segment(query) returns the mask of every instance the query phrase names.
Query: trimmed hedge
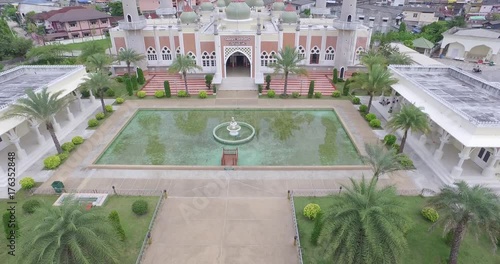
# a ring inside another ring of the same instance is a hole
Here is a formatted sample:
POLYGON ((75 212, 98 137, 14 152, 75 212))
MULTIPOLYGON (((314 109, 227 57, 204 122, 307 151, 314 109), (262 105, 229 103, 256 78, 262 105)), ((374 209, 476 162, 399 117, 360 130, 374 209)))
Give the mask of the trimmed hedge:
POLYGON ((270 90, 267 92, 267 96, 270 98, 274 98, 276 94, 274 90, 270 89, 272 90, 270 90))
POLYGON ((207 92, 205 91, 200 91, 198 95, 199 97, 199 98, 203 99, 207 98, 207 92))
POLYGON ((177 92, 177 97, 188 97, 189 95, 185 90, 181 90, 177 92))
MULTIPOLYGON (((402 167, 406 169, 410 169, 414 168, 414 165, 412 160, 405 154, 401 154, 398 159, 398 161, 402 167)), ((396 144, 393 145, 394 148, 394 145, 398 145, 396 144)), ((399 145, 398 148, 399 150, 399 145)))
POLYGON ((23 203, 22 208, 25 213, 31 214, 35 212, 37 208, 41 206, 41 202, 39 200, 35 199, 30 199, 23 203))
POLYGON ((160 90, 156 90, 158 91, 155 91, 154 96, 157 98, 161 98, 165 96, 165 91, 160 90))
POLYGON ((111 105, 106 105, 105 108, 106 112, 109 112, 110 113, 114 111, 113 106, 111 105))
POLYGON ((115 91, 112 89, 108 89, 106 92, 106 96, 110 97, 114 97, 115 95, 115 91))
POLYGON ((397 137, 395 135, 391 134, 387 134, 384 138, 383 143, 384 141, 384 144, 388 146, 392 146, 396 143, 397 139, 397 137))
POLYGON ((125 100, 123 98, 119 97, 117 99, 116 97, 116 102, 117 104, 121 104, 124 103, 125 100))
POLYGON ((360 98, 358 97, 353 97, 351 100, 352 103, 356 105, 360 104, 361 102, 360 103, 360 98))
POLYGON ((369 122, 370 127, 375 128, 380 128, 381 126, 381 121, 378 119, 374 119, 370 121, 369 122))
POLYGON ((95 116, 95 117, 97 120, 101 120, 105 118, 105 114, 101 112, 99 114, 98 112, 95 116))
POLYGON ((54 169, 58 167, 61 163, 61 160, 59 156, 55 155, 51 156, 50 156, 44 159, 44 165, 46 169, 54 169))
POLYGON ((314 95, 314 97, 318 99, 322 97, 322 93, 320 92, 315 92, 314 95))
POLYGON ((21 186, 21 188, 25 190, 29 190, 33 188, 35 185, 35 180, 33 178, 29 177, 23 177, 19 182, 21 186))
POLYGON ((371 121, 377 118, 375 114, 371 113, 369 113, 365 115, 365 119, 368 121, 371 121))
POLYGON ((439 215, 437 211, 434 208, 430 207, 424 207, 421 212, 422 216, 426 219, 433 223, 437 221, 439 219, 439 215))
POLYGON ((367 105, 361 104, 359 107, 359 111, 362 113, 366 113, 368 109, 367 105))
POLYGON ((314 94, 314 89, 315 83, 313 79, 312 81, 310 81, 308 93, 308 98, 313 98, 314 94))
POLYGON ((145 83, 145 79, 143 71, 141 68, 137 68, 137 80, 138 84, 143 85, 145 83))
POLYGON ((319 205, 318 204, 310 203, 304 207, 304 216, 305 216, 311 220, 314 220, 321 211, 321 209, 319 205))
POLYGON ((146 200, 140 199, 141 200, 136 200, 132 205, 132 210, 135 214, 139 216, 142 215, 146 214, 148 211, 148 204, 146 200))
POLYGON ((71 142, 66 142, 61 145, 62 150, 67 152, 71 152, 75 148, 75 144, 71 142))
POLYGON ((112 225, 115 229, 121 241, 124 241, 126 238, 125 232, 121 224, 118 213, 116 210, 112 210, 114 211, 111 211, 108 217, 108 219, 112 225))
POLYGON ((64 162, 68 157, 69 159, 69 152, 65 151, 59 154, 56 155, 60 158, 62 164, 63 161, 64 162))
POLYGON ((136 95, 137 95, 138 98, 142 99, 146 97, 146 92, 144 91, 138 91, 136 95))
POLYGON ((298 92, 292 92, 292 97, 295 98, 299 98, 300 97, 300 93, 298 92))
POLYGON ((96 119, 92 119, 88 120, 88 126, 91 127, 97 127, 99 125, 99 121, 96 119))
POLYGON ((72 138, 72 143, 75 145, 79 145, 83 143, 84 142, 84 138, 80 136, 76 136, 72 138))
POLYGON ((341 95, 340 91, 335 91, 332 93, 332 97, 337 98, 339 98, 341 95))

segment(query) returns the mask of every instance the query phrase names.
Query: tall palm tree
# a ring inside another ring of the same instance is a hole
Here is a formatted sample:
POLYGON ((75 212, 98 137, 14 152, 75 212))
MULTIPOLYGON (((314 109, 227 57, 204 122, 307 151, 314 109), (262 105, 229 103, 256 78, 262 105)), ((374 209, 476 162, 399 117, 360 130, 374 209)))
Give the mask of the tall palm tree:
POLYGON ((350 88, 360 89, 366 91, 369 96, 369 100, 368 105, 367 112, 369 112, 371 107, 373 98, 376 93, 382 93, 390 88, 393 84, 397 83, 397 79, 392 78, 391 73, 382 65, 378 64, 374 64, 369 68, 368 73, 361 73, 351 78, 351 82, 349 84, 350 88))
POLYGON ((287 97, 287 90, 288 78, 289 74, 293 74, 306 76, 308 75, 307 71, 303 66, 299 64, 302 59, 299 55, 298 51, 294 48, 290 46, 286 46, 286 47, 279 51, 275 57, 276 61, 268 65, 268 67, 274 70, 274 74, 283 73, 285 78, 284 85, 284 91, 283 95, 287 97))
POLYGON ((398 129, 404 130, 404 134, 402 138, 400 147, 397 153, 402 153, 405 146, 406 141, 410 128, 414 132, 418 132, 427 133, 430 129, 428 120, 426 114, 422 112, 419 108, 411 104, 405 104, 401 109, 401 110, 392 117, 387 124, 388 128, 392 129, 394 131, 398 129))
POLYGON ((53 44, 51 45, 39 46, 31 48, 26 55, 27 58, 32 59, 32 58, 36 59, 40 61, 44 61, 48 64, 50 64, 58 61, 62 59, 65 52, 70 52, 70 50, 67 46, 60 44, 53 44))
POLYGON ((87 76, 84 80, 83 86, 93 90, 95 94, 97 94, 100 98, 101 103, 103 111, 103 113, 107 113, 106 112, 104 100, 104 93, 112 84, 110 77, 105 73, 101 71, 97 71, 99 72, 91 73, 90 73, 88 78, 87 76))
POLYGON ((395 51, 388 56, 388 61, 387 59, 388 64, 399 65, 411 65, 413 62, 411 58, 406 54, 402 53, 398 51, 395 51))
POLYGON ((25 243, 22 248, 22 252, 18 262, 23 264, 54 263, 72 263, 76 264, 91 263, 118 263, 115 252, 118 241, 113 228, 105 216, 96 213, 95 210, 89 211, 85 210, 76 202, 72 200, 64 202, 61 206, 45 206, 41 208, 35 213, 39 221, 33 221, 31 226, 26 226, 30 232, 30 236, 26 238, 25 243))
POLYGON ((131 69, 130 65, 133 63, 137 63, 145 59, 145 55, 137 53, 135 50, 131 49, 125 49, 119 52, 117 57, 118 61, 122 61, 126 63, 128 75, 131 76, 131 69))
POLYGON ((0 119, 6 119, 16 117, 31 118, 29 119, 37 120, 45 124, 46 129, 48 130, 58 153, 63 153, 58 139, 56 135, 52 121, 53 116, 66 106, 71 100, 67 97, 61 97, 62 91, 54 93, 49 93, 45 87, 40 93, 36 93, 32 90, 27 90, 26 93, 27 97, 18 99, 17 102, 10 106, 6 112, 0 119))
POLYGON ((98 53, 87 57, 85 65, 91 71, 96 72, 100 71, 104 71, 108 65, 110 65, 113 61, 113 60, 110 56, 103 53, 98 53))
POLYGON ((373 169, 374 173, 373 177, 377 178, 381 175, 403 169, 398 160, 399 156, 394 149, 389 150, 384 146, 380 144, 369 144, 365 143, 365 149, 368 155, 363 157, 364 161, 371 165, 372 169, 373 169))
POLYGON ((104 54, 105 48, 97 42, 95 41, 89 41, 84 44, 80 54, 79 59, 82 63, 85 63, 90 56, 97 54, 104 54))
POLYGON ((441 224, 444 228, 444 233, 452 232, 453 236, 448 263, 453 264, 458 263, 458 256, 461 243, 466 234, 469 230, 477 234, 484 232, 490 237, 494 247, 496 247, 498 227, 500 220, 500 198, 490 189, 477 185, 471 187, 464 180, 453 184, 456 186, 445 186, 438 195, 430 199, 429 203, 439 210, 440 217, 436 224, 441 224))
POLYGON ((380 189, 376 188, 377 180, 374 176, 369 182, 363 177, 360 182, 351 179, 352 187, 344 187, 345 191, 339 196, 330 214, 325 215, 324 226, 319 238, 319 243, 325 250, 325 256, 336 263, 353 264, 401 263, 401 258, 407 248, 407 242, 404 234, 409 221, 403 212, 405 206, 397 196, 394 187, 390 186, 380 189))
POLYGON ((186 93, 190 93, 188 92, 187 79, 187 74, 188 72, 192 72, 196 70, 202 70, 202 67, 196 65, 196 61, 190 56, 189 55, 185 55, 179 54, 174 60, 168 70, 169 72, 173 73, 177 73, 181 72, 183 76, 185 88, 186 93))
POLYGON ((375 65, 385 65, 387 64, 387 60, 381 53, 374 50, 369 50, 369 51, 365 53, 361 56, 361 60, 362 64, 366 66, 368 69, 369 70, 375 65))

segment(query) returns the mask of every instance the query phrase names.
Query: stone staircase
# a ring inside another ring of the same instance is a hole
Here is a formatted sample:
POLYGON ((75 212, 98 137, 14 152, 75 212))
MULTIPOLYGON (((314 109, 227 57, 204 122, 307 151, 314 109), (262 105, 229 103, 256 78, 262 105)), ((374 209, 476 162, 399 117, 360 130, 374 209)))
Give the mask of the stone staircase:
POLYGON ((255 85, 254 79, 253 79, 249 77, 230 77, 223 79, 222 83, 218 86, 218 92, 221 91, 257 91, 257 85, 255 85))
POLYGON ((216 104, 221 105, 253 105, 258 103, 258 91, 242 90, 237 91, 235 90, 218 90, 216 98, 216 104))
MULTIPOLYGON (((336 90, 335 86, 331 83, 332 73, 324 71, 326 72, 309 72, 309 76, 289 76, 288 81, 287 89, 287 93, 290 94, 293 92, 298 92, 302 95, 306 95, 308 93, 309 85, 310 81, 315 80, 314 92, 321 92, 325 96, 330 96, 332 92, 336 90)), ((284 78, 277 76, 272 76, 270 87, 272 89, 278 94, 282 94, 284 89, 284 78)), ((265 84, 263 84, 263 94, 267 94, 267 90, 265 88, 265 84)))
MULTIPOLYGON (((146 83, 142 89, 148 95, 154 95, 154 92, 158 90, 164 90, 164 81, 169 81, 172 95, 176 95, 179 90, 185 90, 184 81, 181 74, 175 74, 164 72, 152 72, 148 74, 146 83)), ((189 75, 188 73, 187 80, 188 90, 191 95, 197 95, 201 91, 206 91, 210 95, 212 94, 212 90, 208 90, 205 84, 205 80, 199 76, 195 75, 189 75)))

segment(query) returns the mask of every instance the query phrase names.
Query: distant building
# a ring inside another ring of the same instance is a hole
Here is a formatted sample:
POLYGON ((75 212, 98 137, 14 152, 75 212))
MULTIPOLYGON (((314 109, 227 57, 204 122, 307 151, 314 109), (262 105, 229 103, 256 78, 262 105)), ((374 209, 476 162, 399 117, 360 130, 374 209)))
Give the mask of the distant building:
POLYGON ((483 27, 487 29, 500 29, 500 20, 498 21, 491 21, 483 23, 483 27))
POLYGON ((312 9, 310 8, 314 7, 315 1, 313 0, 292 0, 290 3, 297 11, 302 12, 307 9, 312 9))
POLYGON ((500 33, 494 31, 483 29, 463 29, 453 28, 443 33, 443 37, 440 54, 452 59, 463 60, 474 62, 481 61, 493 61, 498 64, 500 61, 500 33))
POLYGON ((492 13, 500 13, 500 0, 483 0, 482 3, 481 7, 479 11, 481 13, 487 13, 485 14, 492 13))
POLYGON ((409 6, 403 8, 404 21, 409 25, 417 25, 422 26, 430 24, 439 20, 439 16, 436 10, 432 8, 424 7, 413 7, 409 6))

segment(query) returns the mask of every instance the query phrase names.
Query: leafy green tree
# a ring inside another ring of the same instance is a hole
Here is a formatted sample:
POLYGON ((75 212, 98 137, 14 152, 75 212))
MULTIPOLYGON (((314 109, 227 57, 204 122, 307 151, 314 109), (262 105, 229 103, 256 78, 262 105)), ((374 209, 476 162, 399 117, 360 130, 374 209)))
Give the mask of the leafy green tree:
POLYGON ((355 76, 351 78, 352 83, 349 83, 350 88, 354 88, 359 89, 366 91, 369 96, 369 100, 368 104, 367 113, 369 113, 372 104, 373 96, 377 93, 382 93, 390 88, 393 84, 397 83, 397 79, 392 78, 391 73, 383 66, 379 64, 375 64, 369 68, 368 73, 360 73, 355 76))
POLYGON ((370 50, 362 55, 361 57, 361 61, 363 65, 364 65, 369 69, 370 69, 375 65, 386 65, 387 63, 386 56, 385 56, 380 52, 372 50, 370 50))
POLYGON ((376 188, 377 178, 373 177, 368 183, 363 176, 360 183, 351 178, 351 187, 345 186, 343 191, 332 208, 331 213, 325 215, 323 228, 319 240, 320 246, 324 247, 325 256, 329 262, 348 264, 357 264, 402 263, 402 257, 408 248, 405 234, 409 221, 404 212, 404 205, 397 195, 394 187, 390 186, 382 188, 376 188))
POLYGON ((97 42, 95 41, 88 41, 83 45, 80 56, 79 55, 79 60, 84 63, 87 62, 87 58, 93 55, 100 54, 105 52, 105 47, 104 47, 97 42))
POLYGON ((26 56, 27 52, 33 47, 33 43, 32 40, 19 37, 13 37, 11 40, 11 55, 18 57, 22 57, 26 56))
POLYGON ((405 146, 406 141, 410 128, 414 132, 418 132, 427 133, 429 130, 429 123, 426 114, 424 113, 417 107, 412 104, 405 104, 398 113, 394 114, 387 124, 387 127, 394 131, 401 128, 404 132, 398 153, 402 153, 405 146))
POLYGON ((3 9, 2 16, 6 17, 13 21, 18 21, 17 12, 17 8, 11 4, 8 4, 3 7, 3 9))
POLYGON ((130 78, 126 78, 125 80, 126 88, 128 95, 131 96, 133 95, 133 91, 134 91, 131 79, 130 78))
POLYGON ((406 54, 396 51, 389 55, 387 59, 388 64, 397 65, 411 65, 413 62, 411 58, 406 54))
POLYGON ((95 210, 87 211, 77 202, 72 200, 64 203, 60 206, 47 206, 40 208, 36 211, 36 219, 40 221, 31 221, 29 238, 24 241, 21 254, 18 259, 18 263, 27 264, 35 264, 52 263, 56 264, 71 263, 75 264, 94 263, 118 263, 116 256, 116 244, 119 243, 113 228, 105 216, 98 214, 95 210))
POLYGON ((110 2, 109 1, 108 6, 110 9, 111 16, 123 16, 123 6, 121 1, 117 1, 115 2, 110 2))
POLYGON ((54 93, 49 93, 45 87, 40 93, 36 93, 32 90, 26 90, 26 96, 28 97, 18 99, 17 102, 10 106, 5 114, 0 119, 6 119, 16 117, 29 118, 44 123, 52 138, 57 151, 59 154, 63 152, 53 126, 52 119, 58 112, 66 106, 70 101, 68 97, 61 97, 62 91, 54 93))
POLYGON ((164 85, 165 97, 170 98, 171 96, 171 91, 169 81, 165 80, 164 83, 164 85))
POLYGON ((196 61, 191 57, 188 55, 179 54, 174 60, 171 65, 168 69, 168 72, 175 73, 181 73, 184 79, 185 91, 189 94, 187 83, 187 73, 193 72, 197 70, 202 70, 202 67, 196 65, 196 61))
POLYGON ((477 238, 478 234, 486 233, 493 243, 493 247, 496 247, 498 231, 498 223, 500 223, 500 199, 493 191, 480 185, 470 186, 465 181, 461 181, 453 184, 456 186, 445 186, 437 196, 431 198, 429 202, 432 205, 439 211, 440 217, 436 223, 443 226, 445 234, 451 231, 452 235, 450 254, 448 261, 449 264, 454 264, 458 263, 459 251, 463 239, 468 231, 475 233, 477 238))
POLYGON ((145 55, 137 53, 135 50, 131 49, 126 49, 119 52, 117 57, 118 61, 122 61, 126 63, 128 75, 131 76, 131 67, 130 67, 132 63, 137 63, 145 59, 145 55))
POLYGON ((401 32, 405 32, 407 31, 407 27, 405 23, 403 22, 401 22, 399 26, 399 30, 397 31, 401 32))
POLYGON ((113 60, 112 59, 109 55, 102 53, 97 53, 88 57, 87 57, 85 65, 89 71, 97 72, 100 71, 107 72, 107 67, 111 64, 113 60))
POLYGON ((51 64, 62 60, 63 58, 64 53, 70 51, 70 50, 67 46, 59 44, 53 44, 51 45, 39 46, 31 48, 28 52, 26 56, 31 59, 31 58, 35 58, 46 63, 47 64, 51 64))
POLYGON ((494 14, 492 14, 492 20, 496 21, 500 20, 500 14, 498 13, 494 14))
POLYGON ((381 175, 399 170, 403 169, 402 168, 398 160, 400 156, 394 149, 387 150, 385 146, 378 144, 369 144, 365 143, 365 148, 367 155, 363 157, 363 160, 371 166, 374 173, 373 177, 377 178, 381 175))
POLYGON ((423 27, 422 28, 422 32, 421 30, 420 36, 425 38, 430 41, 434 43, 438 42, 438 41, 442 40, 443 36, 442 34, 447 30, 449 29, 448 25, 446 21, 437 21, 439 22, 434 22, 430 24, 423 27))
MULTIPOLYGON (((452 20, 450 21, 448 21, 448 28, 456 27, 465 28, 467 25, 464 16, 454 16, 452 20)), ((493 14, 493 18, 494 16, 496 14, 493 14)))
POLYGON ((105 73, 101 71, 97 72, 88 74, 90 75, 84 79, 85 86, 93 90, 94 94, 98 95, 100 99, 103 112, 103 114, 107 112, 105 107, 104 98, 104 93, 108 90, 112 83, 112 82, 109 76, 105 73))
POLYGON ((314 90, 315 82, 314 80, 311 80, 309 85, 308 94, 308 98, 312 98, 314 94, 314 90))
POLYGON ((287 90, 288 80, 289 74, 295 74, 301 76, 307 76, 307 70, 301 65, 299 65, 302 59, 299 55, 298 51, 294 48, 290 46, 286 46, 286 47, 279 51, 275 57, 276 61, 268 65, 268 67, 274 70, 274 74, 283 73, 285 78, 284 85, 284 90, 283 95, 287 97, 287 90))

